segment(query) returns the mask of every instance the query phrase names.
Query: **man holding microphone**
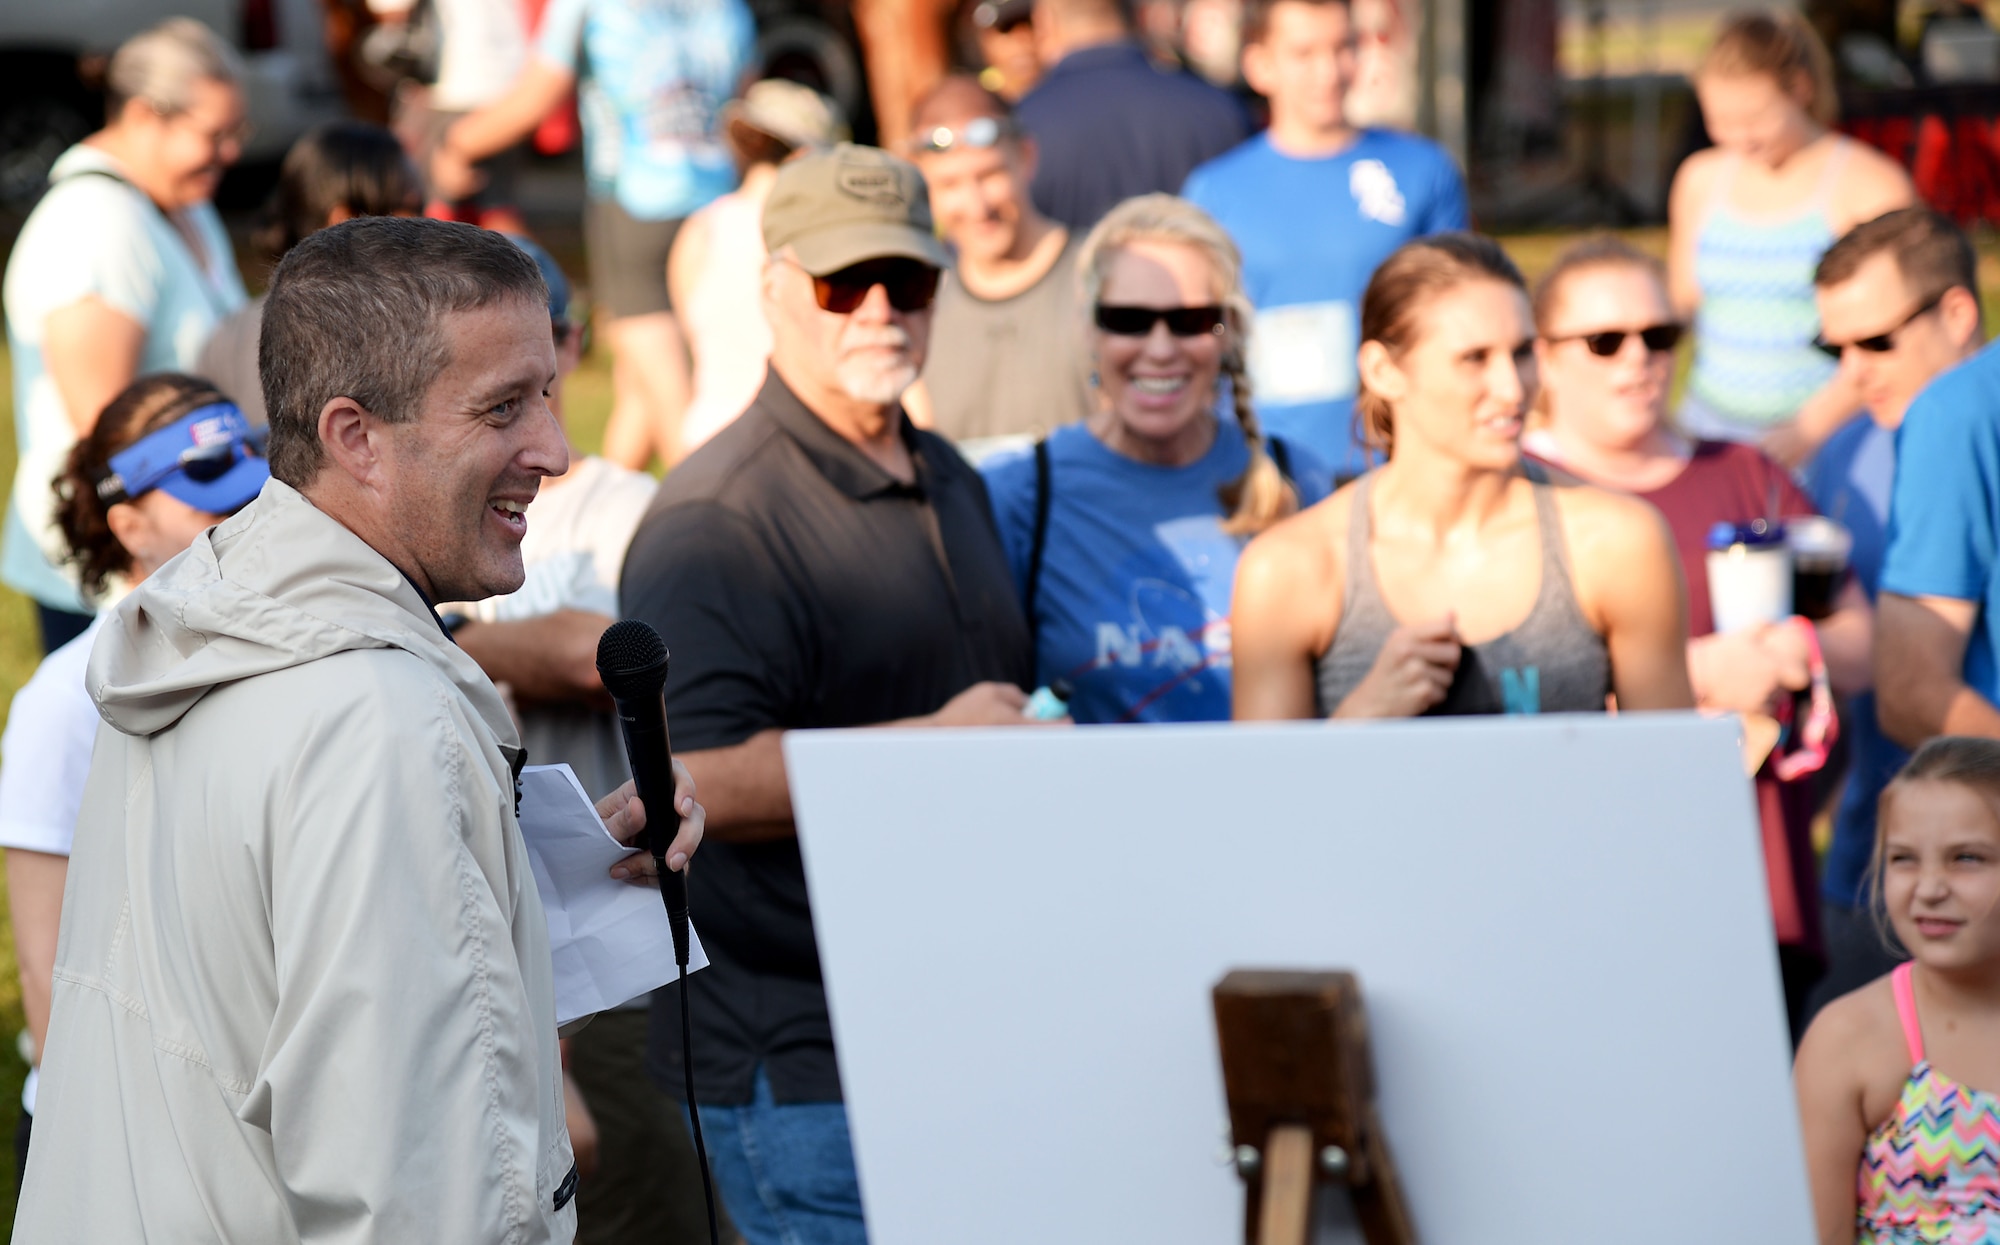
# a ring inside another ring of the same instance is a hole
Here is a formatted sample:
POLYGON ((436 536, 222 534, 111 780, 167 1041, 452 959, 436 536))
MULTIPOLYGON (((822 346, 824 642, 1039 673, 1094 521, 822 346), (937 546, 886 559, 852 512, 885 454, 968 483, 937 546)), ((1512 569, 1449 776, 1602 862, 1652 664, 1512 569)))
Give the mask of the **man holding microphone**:
MULTIPOLYGON (((546 397, 556 371, 544 283, 533 261, 504 237, 459 224, 369 217, 322 231, 294 248, 277 271, 263 321, 260 366, 270 421, 270 482, 254 503, 204 535, 117 606, 93 652, 87 683, 103 717, 72 856, 36 1132, 15 1231, 22 1241, 570 1241, 577 1179, 565 1130, 547 928, 516 819, 519 737, 491 683, 438 625, 431 603, 513 592, 524 580, 519 547, 541 479, 564 472, 568 453, 546 397)), ((680 869, 700 842, 703 817, 684 773, 675 797, 685 821, 667 856, 680 869)), ((615 836, 629 842, 646 822, 628 787, 599 806, 615 836)), ((613 870, 644 875, 653 863, 642 853, 613 870)), ((212 448, 195 444, 181 458, 192 473, 212 448)))

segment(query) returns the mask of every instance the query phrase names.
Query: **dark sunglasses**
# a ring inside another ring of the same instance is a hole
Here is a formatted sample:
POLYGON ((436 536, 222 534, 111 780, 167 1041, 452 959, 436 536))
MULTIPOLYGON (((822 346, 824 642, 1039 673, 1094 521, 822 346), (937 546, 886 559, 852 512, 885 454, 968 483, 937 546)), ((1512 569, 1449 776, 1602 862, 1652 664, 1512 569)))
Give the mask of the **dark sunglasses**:
POLYGON ((1673 351, 1684 335, 1685 327, 1679 324, 1660 324, 1637 330, 1609 330, 1549 339, 1552 345, 1580 339, 1592 355, 1608 358, 1615 356, 1620 352, 1628 336, 1637 335, 1650 353, 1665 353, 1673 351))
POLYGON ((1905 327, 1938 306, 1949 289, 1939 292, 1913 311, 1894 327, 1882 333, 1866 338, 1843 344, 1829 343, 1822 335, 1814 337, 1813 346, 1835 361, 1840 361, 1849 346, 1871 353, 1887 353, 1895 348, 1894 336, 1905 327))
POLYGON ((850 314, 860 306, 874 287, 882 286, 891 306, 898 311, 913 312, 927 308, 934 299, 941 275, 940 270, 921 261, 903 258, 886 258, 864 261, 823 276, 812 276, 816 303, 824 310, 837 314, 850 314))
POLYGON ((1172 335, 1185 339, 1222 332, 1226 321, 1224 308, 1218 305, 1172 308, 1109 305, 1099 303, 1094 309, 1094 322, 1100 330, 1116 336, 1139 337, 1149 336, 1156 324, 1164 321, 1172 335))

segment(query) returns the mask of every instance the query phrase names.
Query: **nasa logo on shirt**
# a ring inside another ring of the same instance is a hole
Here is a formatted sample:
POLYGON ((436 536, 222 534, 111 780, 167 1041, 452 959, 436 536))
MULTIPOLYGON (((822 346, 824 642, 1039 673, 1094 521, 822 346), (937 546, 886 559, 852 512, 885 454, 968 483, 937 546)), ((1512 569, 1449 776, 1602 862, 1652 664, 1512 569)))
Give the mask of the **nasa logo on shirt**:
POLYGON ((1407 217, 1405 200, 1391 172, 1381 160, 1365 159, 1356 162, 1351 168, 1349 182, 1360 215, 1390 226, 1401 226, 1407 217))

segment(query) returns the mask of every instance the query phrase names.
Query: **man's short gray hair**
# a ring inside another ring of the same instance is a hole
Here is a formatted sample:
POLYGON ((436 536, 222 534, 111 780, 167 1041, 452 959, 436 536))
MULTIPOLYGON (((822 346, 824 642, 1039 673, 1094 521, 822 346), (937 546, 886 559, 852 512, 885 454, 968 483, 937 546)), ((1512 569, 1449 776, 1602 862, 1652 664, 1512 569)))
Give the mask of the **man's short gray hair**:
POLYGON ((326 460, 318 431, 319 417, 327 402, 345 396, 387 423, 416 419, 429 389, 452 360, 443 316, 517 298, 547 306, 547 288, 535 260, 503 235, 466 224, 390 217, 357 218, 310 235, 290 250, 277 268, 263 314, 258 366, 270 422, 269 459, 272 475, 297 488, 309 483, 326 460))
POLYGON ((174 115, 192 106, 196 84, 208 79, 240 88, 246 73, 237 51, 201 21, 174 16, 125 41, 112 56, 107 71, 108 114, 115 118, 130 100, 144 100, 162 115, 174 115))

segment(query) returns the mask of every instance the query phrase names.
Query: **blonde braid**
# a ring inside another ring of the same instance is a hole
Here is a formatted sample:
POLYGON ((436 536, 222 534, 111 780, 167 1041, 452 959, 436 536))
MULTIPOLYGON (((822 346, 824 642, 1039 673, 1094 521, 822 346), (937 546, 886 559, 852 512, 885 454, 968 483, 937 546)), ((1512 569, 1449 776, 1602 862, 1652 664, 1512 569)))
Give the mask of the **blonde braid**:
POLYGON ((1236 536, 1254 535, 1300 509, 1296 489, 1286 480, 1268 451, 1255 411, 1244 356, 1241 331, 1230 329, 1232 340, 1223 353, 1221 372, 1230 385, 1234 409, 1251 458, 1244 474, 1217 491, 1223 506, 1230 512, 1223 524, 1223 531, 1236 536))

